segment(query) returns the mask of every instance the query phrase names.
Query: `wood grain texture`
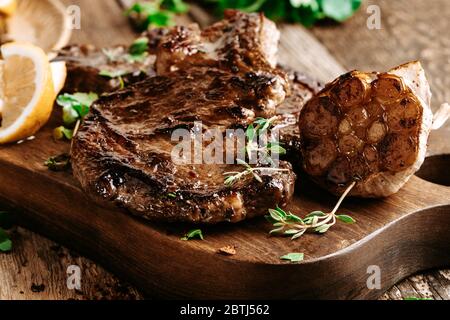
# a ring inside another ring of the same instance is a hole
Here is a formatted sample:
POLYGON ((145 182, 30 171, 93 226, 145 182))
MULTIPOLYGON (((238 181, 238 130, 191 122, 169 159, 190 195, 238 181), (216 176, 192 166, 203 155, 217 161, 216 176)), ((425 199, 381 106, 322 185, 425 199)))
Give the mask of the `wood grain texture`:
MULTIPOLYGON (((425 274, 427 275, 414 277, 401 283, 396 287, 386 293, 382 298, 387 299, 397 299, 409 296, 432 296, 437 299, 441 298, 448 299, 448 291, 450 278, 447 271, 435 271, 425 274)), ((51 254, 46 254, 45 260, 59 266, 53 273, 59 273, 60 275, 54 279, 49 275, 44 277, 45 273, 38 272, 42 275, 42 281, 45 281, 54 288, 48 290, 48 296, 46 292, 33 296, 36 298, 42 297, 43 293, 45 297, 56 297, 64 299, 73 297, 71 292, 66 293, 65 282, 65 272, 66 264, 64 259, 59 260, 58 258, 51 254)), ((120 34, 124 33, 122 39, 121 36, 109 35, 102 35, 109 40, 93 39, 95 36, 93 32, 88 33, 84 32, 91 29, 85 29, 91 22, 88 22, 84 19, 82 19, 83 27, 81 31, 77 31, 74 38, 76 42, 83 42, 87 41, 93 43, 101 42, 101 44, 106 44, 123 43, 129 35, 131 38, 133 35, 127 26, 122 26, 126 30, 119 29, 120 34)), ((282 43, 282 52, 292 52, 289 54, 285 54, 283 59, 289 63, 298 60, 302 62, 306 60, 300 58, 302 57, 302 51, 293 46, 296 42, 301 42, 302 36, 298 36, 293 26, 287 26, 291 28, 291 32, 287 31, 284 35, 284 39, 282 43), (287 33, 291 33, 291 36, 285 37, 287 33)), ((112 277, 101 268, 94 266, 95 272, 91 273, 87 272, 83 279, 86 279, 87 283, 86 288, 86 297, 93 297, 96 295, 88 293, 96 290, 89 291, 99 285, 101 288, 103 283, 116 283, 112 277), (105 277, 105 282, 102 282, 102 277, 105 277), (100 278, 98 280, 95 275, 100 278)), ((303 247, 312 247, 312 250, 323 247, 327 248, 327 241, 319 241, 317 244, 314 237, 303 242, 291 244, 287 239, 275 239, 276 246, 279 249, 300 250, 305 251, 303 247), (289 247, 284 247, 285 241, 289 247)), ((7 255, 8 258, 18 255, 26 255, 30 260, 41 259, 33 255, 32 252, 37 251, 35 248, 39 248, 45 252, 47 252, 52 249, 46 249, 45 241, 44 239, 44 244, 41 244, 42 238, 26 231, 21 229, 20 234, 24 233, 29 235, 29 241, 34 245, 26 247, 25 251, 20 252, 16 249, 11 255, 7 255)), ((255 249, 263 261, 272 253, 264 249, 264 244, 272 240, 265 237, 265 232, 268 227, 263 221, 260 225, 249 227, 255 232, 261 232, 260 236, 264 236, 256 242, 261 246, 255 249)), ((236 239, 231 228, 224 231, 229 238, 224 239, 230 239, 222 243, 218 243, 214 238, 220 230, 212 230, 212 235, 213 239, 212 240, 208 234, 208 242, 213 242, 207 248, 212 255, 219 246, 226 242, 231 242, 240 240, 241 239, 236 239)), ((327 67, 320 72, 315 72, 316 76, 321 79, 326 80, 333 77, 340 72, 338 64, 335 64, 334 68, 327 67)), ((11 284, 11 286, 6 286, 8 291, 4 295, 1 286, 0 289, 0 297, 20 297, 20 290, 18 295, 17 292, 18 288, 14 288, 14 280, 20 278, 20 276, 14 275, 13 271, 12 282, 6 282, 11 284)), ((23 283, 29 284, 31 278, 36 276, 36 271, 34 274, 32 270, 41 270, 42 266, 36 264, 38 269, 21 268, 20 274, 33 275, 30 277, 23 277, 23 283)), ((185 231, 183 227, 171 227, 167 230, 176 238, 185 231)), ((223 259, 230 259, 233 265, 233 261, 239 258, 238 255, 242 254, 246 248, 245 245, 242 250, 239 245, 237 257, 233 257, 229 258, 220 256, 212 256, 220 261, 223 259)), ((6 263, 7 264, 0 263, 0 283, 4 283, 1 280, 2 274, 6 274, 11 275, 11 272, 4 273, 3 270, 10 270, 10 264, 6 263)), ((327 198, 321 204, 325 210, 334 201, 330 198, 327 198)), ((356 241, 351 235, 350 240, 346 239, 339 239, 338 244, 343 245, 349 245, 345 241, 351 242, 356 241)), ((89 265, 90 263, 88 259, 77 258, 84 271, 83 263, 89 265)), ((325 44, 333 55, 336 55, 333 46, 323 40, 325 44)), ((343 227, 336 228, 336 236, 348 229, 343 227)), ((130 295, 126 296, 130 298, 140 297, 132 290, 130 295)), ((204 244, 190 243, 186 245, 197 247, 197 244, 201 249, 204 244)), ((273 263, 280 263, 276 255, 271 257, 273 263)), ((20 264, 20 261, 14 258, 11 263, 16 266, 20 264)), ((316 61, 312 61, 314 66, 311 66, 309 60, 305 63, 309 64, 311 69, 312 68, 317 65, 316 61)), ((333 61, 329 53, 326 59, 329 61, 333 61)), ((352 209, 356 204, 351 203, 349 207, 345 207, 352 209)), ((374 222, 370 222, 375 224, 371 227, 375 227, 381 225, 374 222)), ((16 242, 16 246, 22 246, 22 242, 16 242)), ((312 258, 314 255, 310 253, 306 258, 312 258)), ((87 8, 87 1, 81 1, 81 4, 85 4, 87 8)), ((95 17, 96 14, 90 13, 91 18, 95 17)), ((98 1, 100 7, 103 5, 102 1, 98 1)), ((116 29, 111 29, 110 33, 115 32, 116 29)), ((111 12, 116 12, 121 11, 113 9, 111 12)), ((112 293, 114 291, 114 284, 109 286, 113 288, 112 293)), ((88 3, 91 8, 92 5, 92 1, 88 3)), ((306 49, 309 49, 309 45, 305 45, 306 49)), ((93 26, 98 24, 96 20, 94 25, 92 21, 93 26)), ((306 33, 302 28, 300 34, 304 32, 306 33)), ((32 160, 28 154, 28 160, 32 160)), ((45 223, 51 224, 51 220, 45 223)), ((16 284, 22 282, 17 280, 16 284)), ((335 240, 334 235, 330 236, 335 240)), ((321 50, 327 52, 322 47, 321 50)), ((93 237, 97 236, 94 232, 93 237)), ((59 149, 61 146, 56 147, 52 146, 59 149)), ((36 208, 31 208, 32 210, 36 210, 36 208)), ((27 285, 22 287, 26 289, 27 285)), ((353 23, 353 19, 349 22, 353 23)), ((308 43, 309 39, 304 43, 308 43)), ((4 262, 1 258, 0 262, 4 262)), ((185 243, 180 244, 185 246, 185 243)), ((39 162, 39 169, 41 165, 39 162)), ((114 296, 115 293, 110 294, 114 296)), ((41 158, 38 162, 42 161, 41 158)), ((165 292, 169 294, 171 292, 165 292)), ((306 188, 306 186, 301 187, 306 188)))
POLYGON ((62 246, 57 244, 52 241, 20 227, 16 227, 9 231, 14 245, 13 253, 7 254, 2 254, 0 260, 0 299, 29 300, 55 299, 96 300, 129 299, 141 299, 142 297, 136 289, 119 280, 97 264, 62 246), (81 290, 69 290, 66 285, 67 279, 67 268, 72 265, 80 266, 81 272, 81 290))

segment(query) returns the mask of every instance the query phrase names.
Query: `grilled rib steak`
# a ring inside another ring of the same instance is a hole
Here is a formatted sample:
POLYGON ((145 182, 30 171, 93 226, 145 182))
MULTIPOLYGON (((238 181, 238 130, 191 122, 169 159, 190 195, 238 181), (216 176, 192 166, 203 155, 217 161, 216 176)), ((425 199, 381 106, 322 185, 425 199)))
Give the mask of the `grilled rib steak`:
MULTIPOLYGON (((171 133, 178 128, 185 128, 195 132, 195 121, 202 121, 204 129, 219 129, 223 136, 228 128, 245 128, 258 117, 270 117, 275 115, 277 106, 284 100, 286 93, 285 79, 279 70, 270 67, 275 61, 263 61, 261 57, 272 59, 273 49, 258 37, 242 38, 243 42, 228 41, 228 35, 235 40, 235 34, 226 30, 239 30, 233 24, 241 25, 241 21, 245 20, 261 34, 270 22, 260 15, 227 12, 227 20, 206 29, 204 33, 222 34, 223 42, 232 44, 240 57, 245 57, 245 68, 240 65, 239 69, 225 67, 221 64, 205 64, 202 56, 197 64, 194 56, 159 76, 150 77, 125 89, 104 95, 92 106, 90 115, 86 118, 73 140, 72 151, 72 161, 74 174, 88 194, 103 203, 114 204, 142 217, 154 220, 215 223, 222 221, 235 222, 266 213, 268 208, 285 205, 293 195, 295 176, 289 163, 281 161, 279 166, 286 171, 261 171, 262 183, 247 175, 230 188, 224 184, 224 172, 243 171, 243 166, 223 164, 177 164, 172 161, 171 152, 177 142, 171 141, 171 133), (253 48, 251 55, 247 50, 253 48)), ((174 61, 164 52, 165 61, 174 61)))

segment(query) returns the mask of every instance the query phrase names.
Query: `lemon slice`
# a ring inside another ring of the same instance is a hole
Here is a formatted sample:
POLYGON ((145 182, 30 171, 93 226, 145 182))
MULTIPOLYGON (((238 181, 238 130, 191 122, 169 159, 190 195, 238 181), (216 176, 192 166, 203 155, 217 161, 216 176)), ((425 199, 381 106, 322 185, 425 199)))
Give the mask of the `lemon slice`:
POLYGON ((56 95, 63 89, 66 80, 67 74, 66 63, 63 61, 59 61, 57 62, 53 62, 50 64, 52 75, 53 83, 56 95))
POLYGON ((15 0, 0 0, 0 14, 8 15, 8 16, 12 15, 16 11, 17 5, 17 1, 15 0))
MULTIPOLYGON (((40 129, 49 119, 56 96, 52 75, 52 70, 47 56, 42 49, 33 45, 13 42, 6 44, 1 47, 1 52, 4 60, 0 64, 0 112, 1 116, 0 137, 0 143, 7 143, 16 141, 23 139, 32 135, 40 129)), ((58 82, 56 85, 62 86, 58 82)))

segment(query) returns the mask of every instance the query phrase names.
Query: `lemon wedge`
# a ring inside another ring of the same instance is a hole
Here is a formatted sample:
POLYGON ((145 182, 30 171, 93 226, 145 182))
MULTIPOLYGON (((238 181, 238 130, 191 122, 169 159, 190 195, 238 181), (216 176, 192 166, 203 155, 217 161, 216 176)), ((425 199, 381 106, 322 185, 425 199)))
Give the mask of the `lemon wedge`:
POLYGON ((3 59, 0 63, 0 144, 14 142, 29 137, 38 131, 49 119, 57 93, 63 86, 65 79, 65 65, 59 64, 51 65, 47 56, 43 50, 30 44, 18 43, 15 42, 6 44, 1 47, 1 51, 3 59), (56 73, 54 80, 52 73, 56 73))
POLYGON ((59 61, 57 62, 53 62, 50 64, 52 75, 53 83, 56 95, 63 89, 66 80, 67 74, 66 63, 63 61, 59 61))
POLYGON ((16 10, 17 6, 17 1, 15 0, 0 0, 0 14, 3 14, 8 16, 13 15, 16 10))

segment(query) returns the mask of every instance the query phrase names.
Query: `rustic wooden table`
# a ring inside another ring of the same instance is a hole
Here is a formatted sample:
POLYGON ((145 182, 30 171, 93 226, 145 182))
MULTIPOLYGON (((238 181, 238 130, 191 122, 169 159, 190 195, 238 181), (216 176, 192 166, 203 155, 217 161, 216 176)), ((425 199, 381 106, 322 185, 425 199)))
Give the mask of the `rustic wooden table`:
MULTIPOLYGON (((419 0, 376 1, 371 0, 365 2, 360 12, 342 26, 329 25, 316 27, 307 32, 298 26, 283 26, 283 36, 281 60, 297 66, 303 66, 305 71, 322 80, 326 80, 344 70, 356 69, 371 70, 382 70, 409 60, 419 59, 424 63, 434 94, 433 107, 445 101, 450 101, 450 69, 450 38, 448 34, 449 24, 446 19, 450 14, 450 3, 446 0, 423 1, 419 0), (377 4, 381 10, 381 30, 369 30, 366 25, 368 17, 367 6, 377 4), (303 60, 301 50, 316 50, 320 50, 320 63, 328 65, 327 72, 323 73, 323 68, 316 69, 313 64, 303 60), (326 49, 319 45, 315 39, 319 40, 326 49)), ((120 280, 100 266, 90 260, 35 233, 16 226, 12 231, 14 250, 8 254, 0 254, 0 299, 144 299, 138 290, 120 280), (82 271, 82 287, 79 291, 68 290, 66 284, 67 277, 66 270, 69 265, 78 265, 82 271)), ((74 30, 72 43, 93 43, 99 46, 105 46, 127 42, 135 36, 122 14, 122 9, 115 0, 64 0, 65 5, 76 4, 81 7, 82 17, 82 26, 80 30, 74 30)), ((383 295, 382 299, 402 299, 408 297, 443 299, 450 299, 450 270, 432 270, 403 280, 383 295)), ((429 154, 438 154, 449 150, 450 124, 438 132, 433 133, 430 139, 429 154)), ((189 16, 179 18, 179 23, 186 23, 194 19, 204 24, 208 22, 209 18, 194 8, 189 16)))

